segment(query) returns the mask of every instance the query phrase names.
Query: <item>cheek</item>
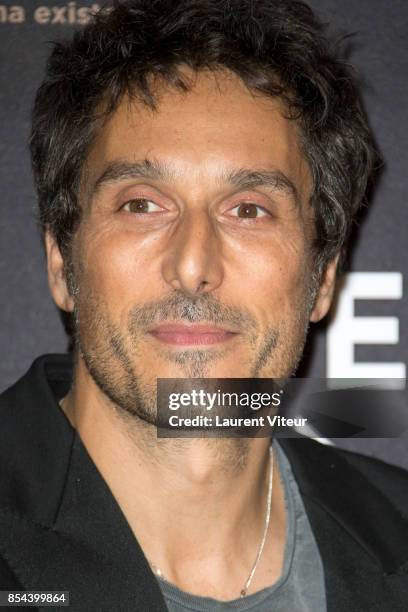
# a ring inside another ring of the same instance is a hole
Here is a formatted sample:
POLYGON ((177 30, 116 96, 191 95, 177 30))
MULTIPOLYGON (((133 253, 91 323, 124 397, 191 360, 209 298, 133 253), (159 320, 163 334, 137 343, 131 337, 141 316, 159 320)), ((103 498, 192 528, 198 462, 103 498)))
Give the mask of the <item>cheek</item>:
POLYGON ((299 324, 303 327, 308 318, 308 286, 304 274, 300 272, 290 275, 288 270, 284 269, 279 281, 274 286, 274 288, 265 294, 265 305, 264 316, 268 323, 272 323, 285 328, 289 325, 295 327, 299 324))
POLYGON ((311 275, 311 260, 306 248, 306 243, 301 241, 288 242, 281 241, 273 243, 253 244, 251 249, 247 249, 245 255, 236 267, 241 284, 238 295, 257 311, 257 315, 267 322, 278 322, 282 320, 294 319, 298 317, 302 308, 306 309, 305 304, 307 300, 311 275))
POLYGON ((123 231, 115 233, 107 229, 99 229, 97 234, 87 233, 82 236, 80 242, 81 246, 78 250, 81 285, 90 289, 94 295, 108 304, 110 309, 122 309, 129 304, 133 305, 138 301, 140 296, 146 301, 153 292, 153 287, 157 282, 157 269, 155 272, 155 263, 156 259, 152 253, 152 245, 148 244, 149 240, 137 237, 130 232, 123 231))

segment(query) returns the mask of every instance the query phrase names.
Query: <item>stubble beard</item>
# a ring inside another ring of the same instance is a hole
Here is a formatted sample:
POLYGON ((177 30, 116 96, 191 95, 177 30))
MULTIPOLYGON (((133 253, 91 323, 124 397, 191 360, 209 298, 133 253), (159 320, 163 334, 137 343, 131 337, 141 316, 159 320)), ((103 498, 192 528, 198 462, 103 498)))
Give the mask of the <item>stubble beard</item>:
MULTIPOLYGON (((141 347, 146 329, 158 323, 171 320, 186 321, 192 323, 206 321, 214 324, 230 326, 243 330, 252 350, 252 357, 247 363, 248 378, 264 377, 263 372, 275 371, 279 377, 289 377, 295 373, 303 351, 309 325, 309 316, 315 300, 316 288, 314 282, 307 295, 295 309, 296 315, 290 325, 277 327, 270 326, 263 334, 262 343, 259 342, 259 326, 252 316, 243 309, 232 308, 219 303, 210 293, 192 297, 177 291, 161 301, 134 307, 128 315, 126 333, 113 324, 107 315, 109 311, 99 296, 88 289, 85 293, 76 279, 71 266, 66 271, 69 290, 74 299, 74 353, 82 358, 90 375, 97 386, 108 399, 116 413, 129 424, 136 423, 153 426, 157 426, 157 392, 156 377, 143 370, 143 357, 141 347), (282 363, 276 363, 276 354, 282 363)), ((228 353, 228 347, 217 350, 186 350, 174 351, 163 349, 160 354, 166 361, 175 365, 177 378, 206 378, 211 371, 214 378, 214 365, 228 353)))
MULTIPOLYGON (((143 453, 158 464, 174 465, 175 469, 189 447, 194 446, 197 439, 157 438, 157 383, 141 368, 136 372, 137 364, 143 364, 143 357, 140 346, 144 330, 150 325, 171 319, 192 322, 206 321, 216 324, 232 324, 245 331, 254 357, 248 364, 248 377, 264 377, 262 373, 273 370, 276 351, 280 349, 280 358, 286 365, 286 375, 291 377, 295 373, 303 351, 309 324, 309 315, 313 306, 318 285, 311 287, 307 296, 298 307, 292 329, 269 327, 258 350, 259 331, 257 323, 248 313, 219 304, 209 293, 193 298, 176 292, 162 301, 133 308, 127 318, 127 336, 109 320, 107 308, 99 296, 88 289, 85 294, 73 273, 71 264, 66 273, 68 288, 74 300, 73 325, 74 330, 73 341, 75 361, 81 357, 96 386, 102 391, 118 420, 119 425, 143 453)), ((200 444, 206 447, 213 461, 217 464, 219 473, 231 477, 242 471, 247 464, 250 451, 250 440, 241 437, 225 438, 211 438, 200 439, 200 444)), ((179 378, 205 378, 214 364, 223 357, 224 351, 190 350, 175 351, 164 350, 163 354, 177 369, 179 378)))
MULTIPOLYGON (((207 300, 201 297, 193 302, 191 298, 176 294, 159 305, 154 305, 133 309, 129 316, 127 336, 110 322, 106 314, 107 310, 99 300, 88 297, 86 307, 82 303, 74 309, 75 330, 74 345, 76 353, 82 357, 90 374, 97 385, 116 407, 151 424, 156 426, 156 377, 149 383, 149 376, 143 369, 143 357, 140 346, 143 334, 137 322, 156 311, 156 322, 162 320, 160 313, 165 313, 166 319, 211 322, 215 324, 220 322, 220 318, 209 316, 211 299, 207 300), (139 371, 135 370, 140 363, 139 371)), ((251 363, 248 361, 248 378, 262 377, 262 371, 266 371, 273 361, 275 350, 280 346, 280 356, 288 365, 278 367, 279 377, 293 375, 300 359, 307 333, 308 325, 307 321, 298 321, 294 324, 301 327, 296 334, 297 340, 296 345, 286 342, 289 331, 270 327, 264 335, 262 343, 251 363)), ((216 350, 182 350, 174 352, 170 350, 163 349, 160 354, 167 362, 176 365, 174 378, 206 378, 217 361, 227 355, 229 348, 216 350)), ((255 348, 258 335, 254 324, 251 331, 247 325, 246 332, 250 346, 255 348)))

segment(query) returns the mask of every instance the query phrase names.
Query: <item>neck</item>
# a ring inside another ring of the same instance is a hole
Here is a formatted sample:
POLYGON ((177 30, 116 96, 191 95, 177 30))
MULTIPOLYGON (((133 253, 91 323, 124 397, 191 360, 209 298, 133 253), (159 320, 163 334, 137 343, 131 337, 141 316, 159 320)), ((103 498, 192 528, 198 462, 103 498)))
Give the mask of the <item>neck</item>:
MULTIPOLYGON (((110 489, 146 556, 173 583, 185 590, 222 599, 233 599, 239 596, 256 557, 263 533, 267 504, 270 438, 241 439, 157 439, 155 427, 145 423, 136 417, 121 413, 91 380, 84 367, 77 366, 75 384, 63 402, 63 409, 80 436, 88 452, 110 489)), ((271 546, 282 550, 267 567, 260 566, 253 580, 254 588, 262 588, 278 577, 283 559, 284 525, 284 505, 278 470, 275 470, 270 527, 265 544, 265 553, 271 546), (266 585, 261 580, 266 570, 266 585)))

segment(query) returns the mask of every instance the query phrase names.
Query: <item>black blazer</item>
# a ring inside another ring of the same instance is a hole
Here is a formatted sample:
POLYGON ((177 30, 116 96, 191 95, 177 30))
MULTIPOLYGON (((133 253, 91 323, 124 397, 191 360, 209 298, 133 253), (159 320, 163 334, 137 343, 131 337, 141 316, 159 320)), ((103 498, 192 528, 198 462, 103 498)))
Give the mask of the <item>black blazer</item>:
MULTIPOLYGON (((67 392, 71 381, 70 358, 63 355, 49 355, 37 359, 24 377, 0 397, 0 590, 70 590, 70 610, 164 612, 166 607, 156 580, 120 509, 86 451, 79 437, 57 405, 56 400, 67 392)), ((325 446, 309 439, 288 439, 280 441, 291 463, 323 561, 328 612, 406 612, 408 607, 408 472, 373 459, 325 446)))

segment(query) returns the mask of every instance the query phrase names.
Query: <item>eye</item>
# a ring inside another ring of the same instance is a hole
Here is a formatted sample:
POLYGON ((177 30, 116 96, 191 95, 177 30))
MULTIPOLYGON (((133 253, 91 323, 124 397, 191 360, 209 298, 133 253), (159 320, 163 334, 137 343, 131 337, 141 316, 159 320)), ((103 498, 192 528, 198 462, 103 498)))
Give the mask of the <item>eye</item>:
POLYGON ((230 210, 237 212, 232 216, 236 216, 242 219, 253 219, 265 216, 269 214, 264 208, 259 205, 252 203, 242 203, 230 210))
POLYGON ((155 213, 163 211, 163 208, 158 205, 152 201, 148 199, 144 198, 134 198, 125 203, 121 208, 127 212, 136 213, 155 213))

